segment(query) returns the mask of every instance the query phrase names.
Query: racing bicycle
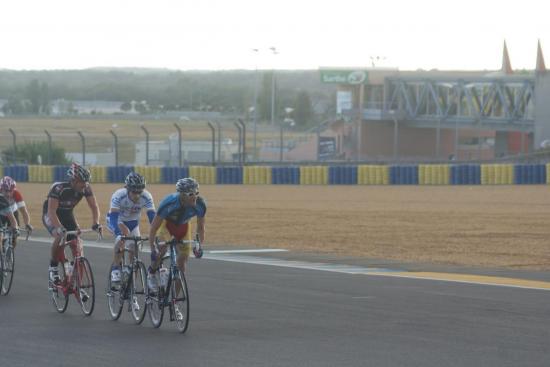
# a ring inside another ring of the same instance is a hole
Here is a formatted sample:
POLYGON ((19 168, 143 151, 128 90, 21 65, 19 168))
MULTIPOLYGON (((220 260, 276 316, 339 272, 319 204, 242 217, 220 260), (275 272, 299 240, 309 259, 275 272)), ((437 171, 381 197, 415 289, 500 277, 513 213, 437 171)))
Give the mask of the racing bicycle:
POLYGON ((186 332, 189 322, 189 296, 186 278, 184 273, 180 271, 177 265, 177 258, 176 247, 180 244, 191 244, 196 257, 202 257, 202 249, 197 235, 196 240, 178 240, 174 239, 167 241, 157 243, 158 246, 169 246, 169 250, 161 259, 159 269, 162 269, 162 264, 165 259, 170 259, 170 264, 168 270, 168 278, 165 283, 161 278, 159 284, 158 291, 154 293, 148 291, 147 299, 148 305, 148 312, 151 322, 155 328, 159 328, 163 320, 165 309, 168 308, 170 321, 175 321, 177 329, 182 333, 186 332))
MULTIPOLYGON (((68 304, 69 297, 72 293, 86 316, 90 316, 94 310, 95 300, 95 287, 92 269, 89 260, 83 256, 82 240, 80 238, 81 233, 92 232, 92 229, 83 229, 85 230, 65 231, 58 254, 58 268, 59 282, 55 283, 49 280, 49 289, 54 306, 59 313, 65 312, 68 304), (68 236, 73 236, 69 241, 68 236), (69 247, 70 251, 65 250, 69 247)), ((102 239, 100 230, 98 233, 98 239, 102 239)))
POLYGON ((128 236, 122 236, 121 240, 128 241, 120 251, 122 252, 122 278, 118 285, 111 282, 111 270, 109 270, 107 285, 107 298, 109 311, 110 315, 113 320, 118 320, 121 315, 125 301, 128 301, 128 312, 131 312, 134 320, 137 324, 141 324, 145 316, 147 304, 146 301, 146 278, 147 274, 145 265, 139 258, 139 253, 142 247, 144 241, 148 241, 148 237, 128 236))
MULTIPOLYGON (((15 254, 13 244, 14 234, 9 226, 1 226, 0 230, 3 239, 0 245, 0 295, 7 295, 10 291, 12 285, 15 268, 15 254)), ((32 231, 25 229, 27 233, 26 240, 27 240, 32 231)))

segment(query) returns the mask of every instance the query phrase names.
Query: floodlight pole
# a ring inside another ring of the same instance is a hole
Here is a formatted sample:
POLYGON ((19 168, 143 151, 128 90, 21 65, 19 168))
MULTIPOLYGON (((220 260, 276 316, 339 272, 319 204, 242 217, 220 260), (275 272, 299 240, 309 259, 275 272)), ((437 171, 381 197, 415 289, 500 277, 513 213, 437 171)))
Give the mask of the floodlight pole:
POLYGON ((16 135, 13 129, 11 128, 9 128, 9 130, 12 136, 13 140, 13 164, 15 165, 17 161, 17 152, 16 139, 16 135))
POLYGON ((144 132, 146 136, 146 166, 150 165, 149 164, 149 133, 148 131, 143 124, 140 127, 144 132))
POLYGON ((212 134, 212 164, 214 167, 216 163, 215 160, 215 128, 211 122, 207 122, 208 125, 211 130, 212 134))
POLYGON ((178 132, 178 166, 181 167, 182 165, 182 136, 181 129, 177 123, 173 123, 176 128, 178 132))
POLYGON ((52 163, 52 138, 50 133, 46 130, 44 130, 45 134, 47 135, 48 141, 48 164, 51 165, 52 163))
POLYGON ((114 131, 112 130, 110 130, 110 132, 114 139, 114 146, 115 162, 115 166, 118 167, 118 138, 114 131))
POLYGON ((77 132, 81 139, 82 149, 82 165, 85 166, 86 164, 86 145, 85 138, 82 132, 80 131, 77 132))

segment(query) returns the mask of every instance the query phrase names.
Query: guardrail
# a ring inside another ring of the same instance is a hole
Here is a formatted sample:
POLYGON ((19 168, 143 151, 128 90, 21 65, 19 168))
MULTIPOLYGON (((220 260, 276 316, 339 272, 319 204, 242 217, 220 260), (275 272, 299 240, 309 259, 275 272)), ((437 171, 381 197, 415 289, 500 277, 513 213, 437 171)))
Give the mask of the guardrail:
MULTIPOLYGON (((143 174, 150 184, 172 184, 182 177, 194 177, 202 184, 291 185, 498 185, 550 184, 550 163, 548 164, 437 164, 373 165, 289 166, 222 166, 218 167, 206 166, 171 167, 145 166, 89 166, 93 183, 122 183, 127 175, 133 171, 143 174)), ((7 175, 20 182, 50 183, 64 180, 68 166, 10 165, 12 166, 0 166, 0 177, 7 175)))

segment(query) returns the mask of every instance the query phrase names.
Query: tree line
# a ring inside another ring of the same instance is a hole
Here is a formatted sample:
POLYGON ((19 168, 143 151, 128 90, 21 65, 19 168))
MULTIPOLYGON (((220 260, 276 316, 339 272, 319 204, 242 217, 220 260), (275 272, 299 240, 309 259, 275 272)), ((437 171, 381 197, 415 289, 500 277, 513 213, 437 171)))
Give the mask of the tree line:
POLYGON ((0 99, 8 100, 2 109, 5 115, 20 115, 27 114, 50 115, 52 101, 63 99, 68 101, 81 100, 89 100, 120 101, 122 111, 136 106, 140 107, 139 113, 157 113, 165 111, 211 111, 228 112, 248 116, 252 114, 251 108, 254 104, 254 95, 257 94, 258 116, 260 120, 269 120, 271 116, 272 89, 275 85, 275 118, 280 119, 287 117, 284 109, 292 108, 292 117, 298 125, 306 126, 321 121, 334 114, 335 104, 335 86, 320 83, 318 70, 294 71, 271 71, 260 70, 208 71, 177 71, 158 69, 120 69, 98 68, 99 69, 44 71, 22 71, 0 70, 0 99))

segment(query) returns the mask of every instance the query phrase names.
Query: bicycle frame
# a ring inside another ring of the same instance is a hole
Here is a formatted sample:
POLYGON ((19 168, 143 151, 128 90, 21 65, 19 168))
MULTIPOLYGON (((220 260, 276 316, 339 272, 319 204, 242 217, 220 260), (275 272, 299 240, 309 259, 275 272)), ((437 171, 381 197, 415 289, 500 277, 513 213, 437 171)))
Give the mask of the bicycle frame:
MULTIPOLYGON (((132 251, 126 248, 126 244, 122 250, 118 250, 122 253, 122 261, 121 263, 122 267, 122 271, 125 266, 130 266, 130 274, 134 275, 134 270, 138 263, 140 250, 142 246, 143 242, 148 240, 148 237, 126 236, 122 236, 120 240, 128 241, 132 241, 131 246, 133 247, 132 251), (125 256, 124 255, 125 252, 133 252, 133 258, 129 261, 130 265, 127 265, 125 256)), ((133 276, 129 276, 121 285, 121 293, 125 300, 127 298, 134 281, 133 276)))
MULTIPOLYGON (((158 243, 158 245, 169 245, 168 254, 164 255, 161 259, 159 267, 159 270, 162 265, 164 259, 170 259, 169 275, 167 283, 164 288, 164 294, 162 295, 158 294, 162 297, 162 303, 163 307, 168 307, 175 303, 175 300, 170 299, 170 291, 173 280, 179 278, 180 274, 180 270, 177 264, 177 256, 176 245, 181 244, 189 244, 193 245, 197 243, 197 241, 181 240, 178 241, 174 239, 173 240, 164 242, 158 243)), ((170 307, 170 320, 173 321, 174 317, 172 307, 170 307)), ((159 291, 161 289, 159 286, 159 291)))
MULTIPOLYGON (((82 242, 80 238, 80 233, 91 232, 91 230, 66 231, 59 246, 57 254, 57 259, 62 269, 63 276, 58 285, 50 281, 49 286, 53 301, 58 312, 65 312, 70 294, 74 295, 84 314, 88 316, 92 314, 95 302, 95 284, 90 263, 83 255, 82 242), (72 252, 70 256, 64 252, 68 246, 72 252), (72 265, 71 270, 67 266, 68 262, 72 265), (69 236, 75 236, 70 240, 66 239, 69 236), (60 294, 64 298, 59 298, 60 294)), ((101 237, 101 232, 97 234, 101 237)))

